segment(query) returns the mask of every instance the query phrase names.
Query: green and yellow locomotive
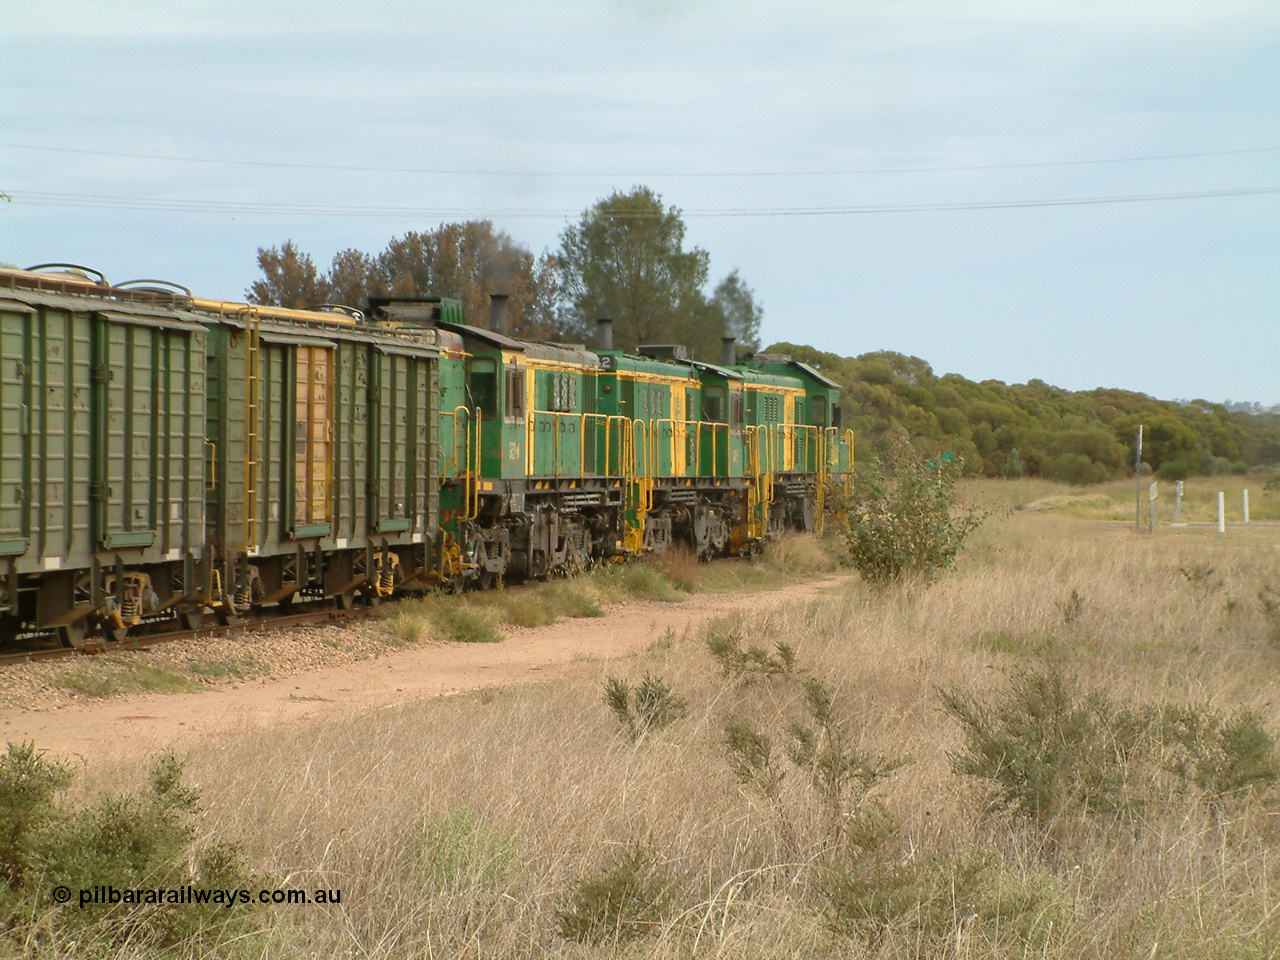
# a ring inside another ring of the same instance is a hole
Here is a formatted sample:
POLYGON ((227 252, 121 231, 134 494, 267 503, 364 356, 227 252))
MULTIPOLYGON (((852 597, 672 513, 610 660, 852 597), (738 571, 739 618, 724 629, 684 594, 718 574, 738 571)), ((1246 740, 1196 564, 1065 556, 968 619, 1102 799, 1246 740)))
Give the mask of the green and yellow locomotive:
POLYGON ((827 489, 851 478, 851 435, 840 430, 837 386, 812 368, 775 355, 738 363, 730 340, 719 365, 689 361, 677 346, 643 347, 637 356, 613 349, 610 321, 601 320, 596 347, 515 340, 506 330, 504 298, 495 296, 488 328, 468 324, 456 300, 378 298, 363 312, 338 306, 302 311, 202 299, 173 284, 145 281, 113 286, 91 271, 59 264, 0 274, 0 638, 55 630, 66 645, 80 645, 94 630, 115 641, 143 622, 176 618, 195 628, 207 612, 226 620, 253 609, 330 598, 341 606, 439 585, 486 587, 498 580, 536 578, 683 544, 704 557, 748 552, 784 530, 819 530, 827 489))

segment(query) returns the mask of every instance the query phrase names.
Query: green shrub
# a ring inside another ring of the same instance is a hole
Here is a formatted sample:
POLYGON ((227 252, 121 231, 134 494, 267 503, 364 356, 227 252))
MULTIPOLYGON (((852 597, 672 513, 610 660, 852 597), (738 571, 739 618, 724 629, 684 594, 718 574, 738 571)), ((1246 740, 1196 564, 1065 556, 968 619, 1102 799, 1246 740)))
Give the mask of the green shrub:
POLYGON ((1243 461, 1237 461, 1231 463, 1229 470, 1232 475, 1246 475, 1249 471, 1249 467, 1247 463, 1243 461))
POLYGON ((948 857, 902 859, 883 857, 864 857, 826 867, 817 885, 828 919, 841 932, 857 934, 874 943, 894 928, 902 929, 917 947, 916 956, 953 956, 958 936, 967 929, 979 931, 979 939, 966 942, 974 956, 1022 956, 1042 950, 1055 935, 1064 936, 1063 924, 1071 912, 1069 894, 1053 876, 1011 868, 987 852, 964 852, 948 857))
POLYGON ((610 677, 606 678, 603 700, 626 730, 632 741, 636 741, 645 734, 662 729, 685 715, 687 708, 685 701, 676 695, 669 685, 660 678, 647 673, 640 684, 633 689, 626 681, 610 677))
POLYGON ((177 889, 190 885, 210 889, 246 889, 262 883, 245 866, 236 846, 215 840, 196 844, 199 793, 184 783, 182 762, 172 753, 162 755, 151 770, 149 788, 134 794, 106 794, 84 807, 72 807, 59 799, 73 778, 64 767, 44 760, 32 746, 10 744, 6 755, 0 758, 0 813, 2 824, 0 908, 8 935, 20 941, 36 930, 48 930, 65 942, 73 938, 89 952, 108 953, 122 944, 159 949, 243 940, 264 929, 262 911, 257 904, 243 904, 230 911, 221 903, 110 903, 79 907, 78 891, 97 887, 133 890, 177 889), (61 885, 73 891, 72 902, 57 905, 47 894, 61 885))
POLYGON ((1044 823, 1069 808, 1080 807, 1093 812, 1135 813, 1143 800, 1131 788, 1127 758, 1151 724, 1127 711, 1117 713, 1101 694, 1082 696, 1055 665, 1017 673, 1011 679, 1009 690, 993 704, 953 689, 938 692, 944 710, 960 723, 965 736, 965 750, 951 756, 954 772, 990 781, 994 789, 993 803, 1044 823))
POLYGON ((853 501, 845 512, 848 560, 871 585, 886 585, 915 573, 930 578, 950 566, 967 536, 980 525, 984 515, 972 510, 953 516, 957 498, 955 487, 963 465, 958 461, 927 461, 918 453, 899 443, 878 464, 860 467, 856 475, 853 501))
POLYGON ((677 602, 683 600, 686 595, 674 587, 657 567, 649 563, 630 562, 605 565, 594 569, 590 575, 591 581, 609 601, 617 601, 628 598, 666 602, 677 602))
POLYGON ((1190 474, 1190 469, 1185 460, 1164 461, 1156 471, 1155 475, 1157 479, 1171 482, 1186 479, 1190 474))
POLYGON ((89 696, 103 698, 139 692, 174 693, 202 691, 207 688, 196 681, 167 669, 131 660, 111 658, 91 665, 73 668, 55 679, 55 684, 64 689, 89 696))
POLYGON ((796 660, 795 648, 784 641, 776 641, 772 652, 758 644, 752 644, 743 649, 743 622, 740 616, 713 620, 705 628, 704 641, 711 656, 720 666, 725 675, 746 683, 768 677, 789 675, 794 671, 796 660))
POLYGON ((992 807, 1008 809, 1043 824, 1065 813, 1103 814, 1131 820, 1149 806, 1195 788, 1213 803, 1239 794, 1266 789, 1280 780, 1280 759, 1276 738, 1251 711, 1225 716, 1205 705, 1182 706, 1153 704, 1119 708, 1100 692, 1083 692, 1054 665, 1014 674, 1006 691, 989 702, 953 689, 938 692, 944 710, 959 722, 965 737, 964 750, 950 756, 955 773, 987 780, 992 786, 992 807))
POLYGON ((1008 456, 1002 463, 999 471, 1001 476, 1006 479, 1013 479, 1022 477, 1025 473, 1025 464, 1019 455, 1017 448, 1013 447, 1008 456))
POLYGON ((507 879, 518 860, 520 850, 518 842, 501 831, 483 823, 468 806, 458 804, 446 814, 437 814, 426 819, 416 831, 410 846, 411 855, 421 882, 433 891, 442 890, 457 893, 464 893, 477 887, 491 887, 502 883, 507 879))
MULTIPOLYGON (((869 792, 909 761, 906 757, 892 758, 858 748, 855 739, 836 715, 833 697, 827 684, 811 676, 803 682, 803 718, 792 718, 785 726, 785 755, 799 775, 805 778, 826 831, 825 844, 828 850, 875 848, 896 830, 896 821, 880 804, 867 801, 869 792)), ((739 782, 753 788, 773 804, 780 817, 787 840, 792 840, 791 818, 785 816, 781 786, 787 772, 776 759, 773 738, 753 722, 735 713, 725 719, 722 741, 731 770, 739 782)))
POLYGON ((427 609, 434 635, 439 639, 455 642, 470 643, 490 643, 499 642, 503 639, 495 624, 493 611, 471 605, 465 597, 436 597, 427 609))
POLYGON ((647 846, 638 843, 632 845, 598 874, 577 880, 570 901, 555 913, 556 930, 562 938, 585 943, 618 942, 633 940, 658 931, 675 904, 674 885, 664 865, 647 846))
POLYGON ((13 893, 24 891, 30 872, 39 859, 42 842, 59 819, 60 813, 54 802, 55 796, 71 784, 74 774, 65 766, 45 759, 32 744, 8 742, 7 755, 0 757, 0 884, 0 893, 8 901, 13 893))
POLYGON ((878 753, 860 749, 835 714, 833 697, 830 688, 818 678, 810 677, 803 682, 803 701, 807 717, 803 720, 792 720, 787 728, 790 738, 786 753, 796 768, 805 774, 823 812, 832 843, 838 847, 848 835, 857 846, 867 841, 862 831, 846 834, 846 826, 862 817, 873 822, 881 821, 883 817, 868 814, 864 807, 867 794, 877 785, 908 762, 907 757, 888 758, 878 753))

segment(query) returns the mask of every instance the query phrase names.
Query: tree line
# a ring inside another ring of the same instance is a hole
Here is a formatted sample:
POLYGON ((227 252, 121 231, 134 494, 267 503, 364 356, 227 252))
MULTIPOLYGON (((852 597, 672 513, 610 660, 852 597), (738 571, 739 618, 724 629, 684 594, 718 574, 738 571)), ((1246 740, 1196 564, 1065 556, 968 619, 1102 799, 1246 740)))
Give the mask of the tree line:
POLYGON ((956 374, 935 375, 927 361, 884 350, 847 358, 802 345, 779 343, 767 348, 815 366, 842 385, 844 425, 854 428, 860 454, 877 455, 889 449, 895 436, 908 438, 917 446, 936 453, 951 451, 963 460, 966 474, 992 476, 1038 476, 1082 485, 1132 475, 1137 427, 1143 425, 1143 464, 1163 479, 1176 480, 1187 476, 1246 471, 1250 467, 1280 463, 1280 414, 1251 414, 1202 400, 1186 402, 1161 401, 1140 393, 1113 388, 1071 392, 1034 379, 1023 385, 990 380, 975 382, 956 374))
MULTIPOLYGON (((643 185, 602 198, 562 231, 559 248, 536 255, 485 220, 442 224, 433 230, 393 238, 381 253, 341 250, 325 272, 291 242, 257 251, 262 275, 246 292, 252 302, 302 308, 333 302, 360 307, 371 295, 452 297, 461 300, 470 323, 488 323, 490 293, 507 293, 510 331, 523 339, 592 343, 597 318, 612 318, 616 346, 633 352, 640 344, 684 344, 695 359, 718 361, 721 336, 734 336, 746 352, 759 351, 762 308, 736 269, 709 289, 709 253, 696 246, 687 248, 680 210, 643 185)), ((1134 440, 1140 423, 1144 428, 1144 463, 1164 479, 1243 470, 1256 465, 1280 463, 1280 413, 1238 409, 1204 401, 1161 401, 1139 393, 1115 389, 1069 392, 1037 380, 1011 385, 989 380, 977 383, 955 374, 936 376, 925 360, 885 351, 845 357, 783 342, 767 348, 815 365, 843 386, 845 425, 855 428, 860 455, 885 453, 897 435, 929 450, 956 453, 968 474, 1011 477, 1029 475, 1076 483, 1100 482, 1132 473, 1134 440)))
POLYGON ((734 270, 708 291, 710 254, 696 246, 685 249, 685 227, 678 207, 665 207, 661 197, 645 186, 602 198, 562 232, 560 249, 536 255, 485 220, 443 224, 432 230, 393 238, 384 250, 373 255, 357 249, 340 250, 326 272, 291 242, 257 251, 261 276, 245 293, 250 302, 302 309, 334 302, 359 307, 371 296, 447 296, 461 301, 470 323, 487 324, 490 293, 506 293, 511 334, 528 339, 592 342, 597 318, 612 318, 616 346, 633 351, 641 344, 684 344, 695 359, 717 360, 722 336, 734 336, 747 351, 758 349, 762 310, 751 289, 734 270))

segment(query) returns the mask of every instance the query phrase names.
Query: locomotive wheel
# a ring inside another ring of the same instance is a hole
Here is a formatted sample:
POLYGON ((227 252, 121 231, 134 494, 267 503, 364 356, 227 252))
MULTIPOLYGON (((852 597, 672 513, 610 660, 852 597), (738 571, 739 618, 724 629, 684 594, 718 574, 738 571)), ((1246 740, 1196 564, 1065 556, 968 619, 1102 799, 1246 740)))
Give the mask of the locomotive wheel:
POLYGON ((62 647, 69 648, 78 648, 84 640, 88 631, 88 625, 84 619, 57 628, 57 636, 62 647))
POLYGON ((200 609, 188 611, 179 614, 179 620, 181 625, 184 629, 193 631, 198 630, 203 619, 204 610, 200 609))

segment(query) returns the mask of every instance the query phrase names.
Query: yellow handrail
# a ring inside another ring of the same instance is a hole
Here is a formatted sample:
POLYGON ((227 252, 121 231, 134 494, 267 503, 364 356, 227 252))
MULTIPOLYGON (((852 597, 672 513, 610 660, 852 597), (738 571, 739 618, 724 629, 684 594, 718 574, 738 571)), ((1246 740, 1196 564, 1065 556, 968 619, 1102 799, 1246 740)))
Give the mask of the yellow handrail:
POLYGON ((256 307, 244 306, 238 312, 237 317, 244 323, 246 339, 245 412, 246 435, 245 440, 245 502, 244 525, 245 547, 248 552, 256 547, 259 533, 258 512, 259 458, 260 350, 260 317, 256 307))

